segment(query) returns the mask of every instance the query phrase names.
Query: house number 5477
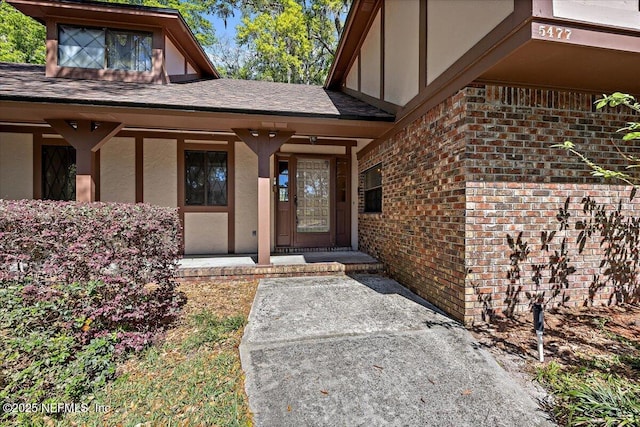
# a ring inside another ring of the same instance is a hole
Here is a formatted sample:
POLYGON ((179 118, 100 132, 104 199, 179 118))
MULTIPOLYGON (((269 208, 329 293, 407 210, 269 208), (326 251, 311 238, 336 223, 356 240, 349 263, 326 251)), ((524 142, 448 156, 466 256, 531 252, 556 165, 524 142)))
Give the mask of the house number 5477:
POLYGON ((549 26, 543 25, 539 25, 538 30, 541 37, 557 39, 570 40, 572 32, 570 29, 559 27, 549 26))

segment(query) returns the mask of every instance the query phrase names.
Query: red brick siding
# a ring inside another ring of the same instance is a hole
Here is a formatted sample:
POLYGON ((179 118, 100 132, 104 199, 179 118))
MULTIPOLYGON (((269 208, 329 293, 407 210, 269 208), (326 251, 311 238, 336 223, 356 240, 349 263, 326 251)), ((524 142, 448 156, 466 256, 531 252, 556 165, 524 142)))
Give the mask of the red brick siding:
MULTIPOLYGON (((511 310, 520 311, 528 309, 530 302, 525 293, 534 290, 531 265, 548 263, 550 254, 540 250, 541 231, 558 231, 549 250, 558 251, 562 235, 567 237, 568 258, 577 271, 569 277, 570 287, 551 303, 556 305, 565 296, 564 305, 582 305, 587 301, 594 274, 601 274, 602 250, 595 239, 588 244, 582 254, 578 254, 576 220, 585 217, 580 201, 586 196, 595 197, 598 202, 616 206, 619 200, 628 200, 629 189, 619 185, 604 184, 600 179, 591 176, 590 169, 574 156, 549 146, 568 140, 572 140, 587 157, 602 165, 621 169, 626 163, 612 145, 611 140, 621 140, 616 130, 624 126, 630 116, 629 111, 617 109, 594 110, 596 95, 492 86, 475 86, 466 89, 467 101, 467 185, 466 265, 470 272, 467 278, 467 322, 478 320, 491 308, 498 312, 511 310), (530 247, 532 256, 522 265, 524 272, 521 280, 511 281, 508 277, 512 252, 507 243, 507 233, 515 238, 520 232, 530 247), (556 215, 568 196, 572 202, 570 206, 570 230, 560 232, 556 215)), ((607 303, 612 289, 602 289, 592 301, 596 304, 607 303)), ((549 273, 547 268, 543 275, 541 288, 549 295, 549 273)), ((626 215, 633 214, 633 207, 639 208, 639 199, 622 211, 626 215)), ((622 151, 630 152, 630 144, 620 144, 622 151)))
POLYGON ((392 277, 460 320, 464 318, 465 289, 464 254, 465 211, 464 185, 465 113, 464 92, 460 92, 411 124, 398 134, 383 143, 358 160, 360 173, 377 164, 382 163, 383 196, 382 213, 363 213, 363 197, 360 193, 359 236, 360 248, 381 260, 392 277))
MULTIPOLYGON (((560 243, 563 233, 574 250, 577 233, 574 220, 582 212, 581 198, 587 195, 596 196, 599 202, 616 203, 619 198, 628 198, 628 190, 621 186, 602 185, 579 160, 560 149, 550 149, 551 144, 573 140, 587 156, 601 164, 615 167, 625 164, 609 141, 621 138, 614 132, 626 123, 629 113, 618 109, 598 111, 593 108, 594 95, 586 94, 478 85, 463 89, 389 139, 359 158, 359 172, 382 162, 383 178, 383 209, 381 214, 363 214, 363 199, 360 193, 359 240, 361 249, 379 258, 393 277, 453 316, 468 323, 480 319, 489 307, 496 312, 527 309, 529 302, 525 295, 532 285, 529 263, 545 262, 549 258, 538 250, 541 232, 558 230, 557 214, 567 197, 571 198, 572 230, 557 234, 549 249, 560 243), (520 230, 534 252, 523 266, 526 271, 515 289, 507 277, 511 264, 507 235, 517 236, 520 230)), ((598 274, 600 258, 598 244, 591 243, 582 254, 570 253, 571 261, 579 270, 570 276, 570 289, 564 291, 568 306, 584 303, 593 274, 598 274)), ((600 303, 607 300, 609 293, 606 288, 594 301, 600 303)))
MULTIPOLYGON (((640 198, 629 204, 629 188, 619 185, 595 184, 535 183, 497 182, 467 182, 466 265, 469 273, 467 279, 467 322, 483 319, 493 309, 496 315, 512 309, 516 312, 529 309, 530 300, 525 293, 536 291, 532 266, 539 264, 548 264, 555 251, 560 251, 562 238, 566 237, 566 258, 569 265, 576 268, 576 272, 569 276, 569 289, 562 289, 560 295, 550 301, 550 307, 562 303, 567 306, 578 306, 588 304, 608 304, 612 288, 605 288, 598 292, 591 303, 589 299, 589 289, 595 275, 603 276, 604 268, 598 268, 604 252, 599 244, 601 236, 592 236, 582 252, 578 252, 578 236, 580 231, 575 228, 576 221, 589 218, 583 211, 582 197, 591 196, 598 202, 609 206, 609 211, 614 210, 620 200, 625 201, 622 213, 626 216, 640 211, 640 198), (512 267, 511 256, 514 252, 508 245, 507 234, 515 240, 520 232, 530 251, 530 256, 520 264, 521 280, 511 280, 508 275, 512 267), (569 228, 561 231, 557 215, 569 196, 569 228), (541 231, 557 231, 547 251, 541 249, 541 231)), ((544 291, 547 302, 554 284, 550 282, 549 268, 544 268, 538 291, 544 291)))

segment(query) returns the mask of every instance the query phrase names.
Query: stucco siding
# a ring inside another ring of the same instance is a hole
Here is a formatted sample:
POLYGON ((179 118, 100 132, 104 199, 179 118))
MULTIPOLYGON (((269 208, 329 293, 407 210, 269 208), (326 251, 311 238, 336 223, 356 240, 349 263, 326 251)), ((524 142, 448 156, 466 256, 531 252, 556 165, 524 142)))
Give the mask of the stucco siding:
POLYGON ((360 72, 361 84, 361 92, 380 99, 381 45, 381 23, 380 12, 378 12, 361 48, 360 57, 361 55, 361 68, 360 72))
POLYGON ((185 212, 184 217, 185 255, 202 254, 220 254, 228 252, 228 213, 192 212, 185 212))
POLYGON ((165 37, 165 52, 166 70, 169 75, 184 75, 185 73, 184 57, 168 37, 165 37))
POLYGON ((176 140, 164 139, 145 139, 143 145, 143 183, 144 202, 162 206, 173 207, 177 207, 177 144, 176 140))
POLYGON ((430 0, 427 5, 427 84, 431 83, 509 15, 514 11, 514 0, 459 0, 455 1, 443 0, 430 0))
POLYGON ((384 42, 384 94, 385 100, 398 105, 404 105, 418 93, 419 87, 419 24, 420 4, 419 0, 390 0, 385 3, 384 42))
POLYGON ((258 217, 257 194, 257 183, 258 173, 257 156, 244 142, 235 142, 235 161, 237 166, 235 169, 235 253, 253 253, 257 252, 257 221, 258 217))
POLYGON ((624 27, 636 29, 640 29, 640 13, 638 0, 575 0, 571 1, 561 0, 553 0, 553 15, 557 17, 608 25, 624 27))
POLYGON ((358 90, 359 76, 359 66, 358 57, 356 57, 347 75, 346 82, 346 88, 354 90, 358 90))
POLYGON ((101 201, 119 202, 128 203, 135 203, 136 192, 135 169, 135 138, 111 138, 100 150, 100 193, 101 201))
POLYGON ((5 199, 28 199, 33 198, 33 138, 31 134, 5 133, 0 133, 0 198, 5 199))

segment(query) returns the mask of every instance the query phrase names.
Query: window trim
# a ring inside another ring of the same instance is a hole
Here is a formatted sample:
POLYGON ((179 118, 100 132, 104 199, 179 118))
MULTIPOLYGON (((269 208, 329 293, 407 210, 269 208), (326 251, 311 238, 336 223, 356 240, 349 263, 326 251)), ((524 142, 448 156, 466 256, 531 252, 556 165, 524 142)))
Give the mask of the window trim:
POLYGON ((229 179, 228 154, 227 150, 200 150, 184 149, 185 163, 185 206, 209 206, 224 207, 228 206, 228 181, 229 179), (204 168, 205 181, 202 183, 203 197, 203 204, 191 204, 186 200, 188 192, 186 187, 187 179, 186 177, 187 173, 187 163, 186 158, 188 153, 199 154, 203 154, 202 163, 204 164, 200 165, 204 168), (225 172, 224 189, 225 193, 224 204, 211 204, 208 198, 210 188, 208 177, 211 170, 208 166, 209 164, 209 153, 215 153, 215 155, 224 154, 225 166, 225 172))
POLYGON ((220 143, 185 143, 184 140, 178 140, 178 148, 177 152, 178 162, 178 174, 177 178, 178 182, 178 198, 177 205, 182 212, 213 212, 228 213, 230 218, 232 217, 235 209, 235 165, 234 142, 230 141, 226 144, 221 141, 220 143), (186 205, 185 200, 186 195, 185 190, 186 180, 185 175, 186 171, 185 156, 186 151, 227 151, 227 206, 221 206, 186 205))
POLYGON ((363 206, 363 213, 370 214, 378 214, 382 213, 383 202, 382 191, 383 187, 382 176, 382 171, 383 163, 381 162, 367 169, 362 172, 363 206), (380 198, 380 206, 379 210, 367 210, 366 201, 366 197, 367 193, 374 190, 380 190, 381 195, 380 198), (378 168, 380 171, 380 185, 374 186, 368 188, 366 182, 367 182, 366 177, 369 172, 373 171, 378 168))
POLYGON ((116 28, 112 27, 59 23, 56 27, 57 33, 56 60, 56 66, 62 69, 72 69, 89 70, 115 72, 124 72, 140 74, 145 73, 152 73, 154 66, 153 44, 154 36, 153 31, 144 31, 137 29, 116 28), (82 29, 101 30, 104 38, 104 55, 102 59, 102 68, 89 68, 72 66, 60 65, 60 52, 61 46, 60 41, 60 37, 63 27, 82 29), (119 68, 112 68, 108 66, 109 62, 108 32, 142 35, 150 37, 151 51, 149 56, 150 66, 150 70, 139 70, 119 68))

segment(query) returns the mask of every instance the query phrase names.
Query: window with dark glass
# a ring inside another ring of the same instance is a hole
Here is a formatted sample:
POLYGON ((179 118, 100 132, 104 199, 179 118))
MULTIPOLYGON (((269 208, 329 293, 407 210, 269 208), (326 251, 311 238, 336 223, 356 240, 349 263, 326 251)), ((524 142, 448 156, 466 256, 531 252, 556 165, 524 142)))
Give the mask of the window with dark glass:
POLYGON ((52 200, 75 200, 76 196, 76 150, 72 147, 68 146, 50 145, 52 146, 44 145, 42 149, 42 198, 52 200))
POLYGON ((382 212, 382 178, 381 169, 382 165, 379 164, 367 170, 363 173, 364 183, 364 212, 382 212))
POLYGON ((59 27, 58 52, 58 65, 66 67, 73 67, 95 69, 112 69, 142 71, 150 71, 152 67, 152 34, 140 32, 111 29, 78 27, 63 25, 59 27))
POLYGON ((185 205, 194 206, 227 206, 227 184, 228 176, 227 155, 227 151, 213 151, 187 150, 184 152, 185 160, 185 205))

